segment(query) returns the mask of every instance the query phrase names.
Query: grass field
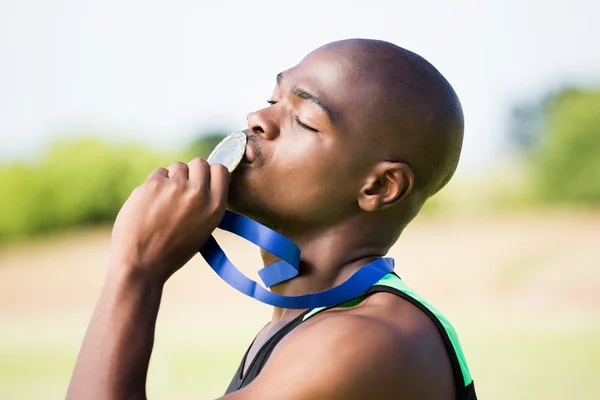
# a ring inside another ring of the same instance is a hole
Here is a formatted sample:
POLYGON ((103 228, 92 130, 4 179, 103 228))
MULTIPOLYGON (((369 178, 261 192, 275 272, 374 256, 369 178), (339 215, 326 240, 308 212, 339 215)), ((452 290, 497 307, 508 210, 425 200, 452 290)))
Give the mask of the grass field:
MULTIPOLYGON (((585 213, 529 213, 520 215, 429 217, 417 219, 390 253, 397 261, 396 270, 410 286, 438 307, 457 327, 480 399, 591 399, 600 399, 600 215, 585 213)), ((102 281, 110 234, 106 227, 61 234, 0 248, 0 399, 63 399, 77 352, 102 281)), ((212 399, 222 394, 254 334, 269 319, 269 309, 227 288, 197 256, 167 284, 157 330, 157 337, 148 380, 148 397, 163 399, 212 399)), ((260 261, 251 245, 224 235, 218 236, 235 263, 253 277, 260 261)))

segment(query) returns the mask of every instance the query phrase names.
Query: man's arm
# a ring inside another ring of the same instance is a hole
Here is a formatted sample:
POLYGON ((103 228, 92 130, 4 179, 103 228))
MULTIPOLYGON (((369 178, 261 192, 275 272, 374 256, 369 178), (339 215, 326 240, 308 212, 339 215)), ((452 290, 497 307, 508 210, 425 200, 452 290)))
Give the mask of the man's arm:
POLYGON ((103 287, 76 363, 67 395, 68 399, 136 399, 145 398, 145 382, 154 338, 155 324, 160 304, 162 289, 167 279, 197 253, 223 217, 229 181, 228 170, 222 166, 209 166, 204 160, 196 159, 186 165, 178 162, 166 169, 159 169, 153 172, 144 184, 135 189, 121 209, 113 227, 109 265, 103 287))
MULTIPOLYGON (((432 322, 423 320, 407 331, 386 323, 384 319, 349 315, 325 315, 320 321, 311 321, 298 327, 282 340, 257 378, 248 386, 236 392, 224 396, 220 400, 268 400, 272 399, 301 400, 323 399, 337 400, 392 399, 453 400, 455 391, 449 360, 441 338, 432 322)), ((421 313, 416 309, 410 312, 421 313)))
POLYGON ((145 386, 148 367, 154 339, 155 326, 163 288, 159 285, 150 285, 133 276, 121 276, 108 275, 93 315, 81 349, 68 392, 67 399, 145 399, 145 386))

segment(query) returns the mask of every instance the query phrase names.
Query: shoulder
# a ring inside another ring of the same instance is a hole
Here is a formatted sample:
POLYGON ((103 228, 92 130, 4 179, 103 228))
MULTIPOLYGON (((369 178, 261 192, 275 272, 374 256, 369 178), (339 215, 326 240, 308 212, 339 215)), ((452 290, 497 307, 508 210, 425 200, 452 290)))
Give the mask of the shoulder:
POLYGON ((373 295, 360 305, 350 309, 336 309, 324 312, 308 320, 293 331, 278 345, 256 381, 257 387, 271 383, 296 382, 301 378, 307 385, 295 387, 298 393, 280 398, 374 399, 401 396, 407 398, 436 399, 451 398, 454 391, 451 366, 442 339, 434 323, 418 308, 394 295, 381 293, 373 295))

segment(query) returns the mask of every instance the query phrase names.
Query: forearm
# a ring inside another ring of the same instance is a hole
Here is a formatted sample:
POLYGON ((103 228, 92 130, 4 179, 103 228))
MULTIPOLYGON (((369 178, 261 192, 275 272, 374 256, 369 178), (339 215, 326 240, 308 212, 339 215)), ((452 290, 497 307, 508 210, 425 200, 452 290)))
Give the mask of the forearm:
POLYGON ((120 272, 108 273, 85 337, 73 374, 67 395, 67 399, 122 399, 145 398, 145 382, 154 339, 155 325, 162 293, 162 284, 150 284, 139 277, 124 273, 124 269, 108 268, 120 272))
POLYGON ((133 191, 117 215, 111 237, 110 259, 116 261, 109 266, 106 280, 87 331, 73 374, 67 397, 71 399, 130 399, 145 398, 145 383, 154 337, 155 328, 164 282, 198 252, 224 215, 230 178, 227 168, 222 165, 211 165, 197 157, 188 164, 174 163, 168 169, 160 168, 152 172, 146 181, 133 191))

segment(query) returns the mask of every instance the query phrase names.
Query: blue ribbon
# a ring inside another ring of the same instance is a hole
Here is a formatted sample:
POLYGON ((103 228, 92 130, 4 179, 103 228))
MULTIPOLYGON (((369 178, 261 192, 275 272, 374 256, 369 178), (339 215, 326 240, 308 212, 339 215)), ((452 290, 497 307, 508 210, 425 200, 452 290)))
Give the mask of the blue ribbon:
MULTIPOLYGON (((297 296, 284 296, 269 291, 244 275, 232 264, 214 238, 211 236, 200 252, 211 267, 224 281, 237 290, 264 303, 283 308, 296 309, 323 307, 340 304, 358 296, 387 274, 393 271, 394 261, 390 258, 380 258, 361 268, 343 283, 335 287, 324 291, 297 296)), ((282 259, 259 270, 259 275, 266 286, 272 286, 297 276, 299 271, 300 257, 300 250, 296 244, 282 235, 248 218, 226 210, 225 216, 218 227, 242 237, 282 259)))
POLYGON ((224 216, 218 227, 223 230, 228 231, 244 238, 281 259, 281 261, 269 265, 258 271, 258 273, 264 284, 268 287, 272 286, 297 276, 299 271, 300 254, 300 250, 296 244, 284 236, 262 225, 251 219, 227 210, 224 216))

